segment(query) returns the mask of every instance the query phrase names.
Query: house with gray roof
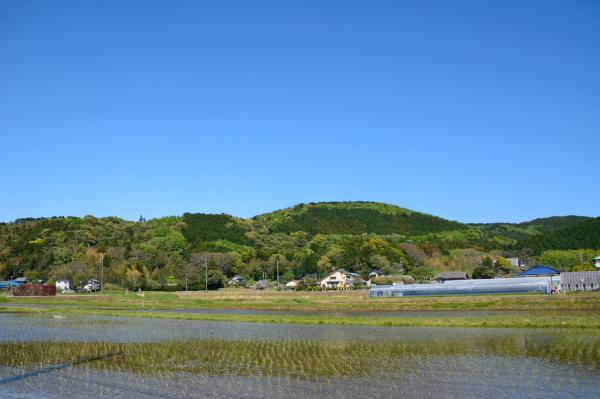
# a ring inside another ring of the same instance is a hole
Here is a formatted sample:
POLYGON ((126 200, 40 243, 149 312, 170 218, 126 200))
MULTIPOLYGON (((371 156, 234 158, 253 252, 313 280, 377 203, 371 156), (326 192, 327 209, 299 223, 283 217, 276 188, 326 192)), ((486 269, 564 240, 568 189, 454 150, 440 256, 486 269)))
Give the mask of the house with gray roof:
POLYGON ((564 292, 587 291, 596 291, 600 290, 600 271, 589 271, 585 272, 569 272, 561 273, 560 278, 561 291, 564 292))

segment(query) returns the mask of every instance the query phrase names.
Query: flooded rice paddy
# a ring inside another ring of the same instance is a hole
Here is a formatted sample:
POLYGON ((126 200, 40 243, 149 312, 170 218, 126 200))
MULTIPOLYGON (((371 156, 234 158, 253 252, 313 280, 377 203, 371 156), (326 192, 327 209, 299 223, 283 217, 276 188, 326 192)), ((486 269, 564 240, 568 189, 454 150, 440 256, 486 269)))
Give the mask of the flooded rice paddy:
POLYGON ((205 397, 228 398, 288 397, 301 398, 333 397, 488 398, 600 398, 600 331, 591 330, 417 328, 239 323, 115 317, 40 317, 15 314, 0 314, 0 398, 194 398, 205 397))

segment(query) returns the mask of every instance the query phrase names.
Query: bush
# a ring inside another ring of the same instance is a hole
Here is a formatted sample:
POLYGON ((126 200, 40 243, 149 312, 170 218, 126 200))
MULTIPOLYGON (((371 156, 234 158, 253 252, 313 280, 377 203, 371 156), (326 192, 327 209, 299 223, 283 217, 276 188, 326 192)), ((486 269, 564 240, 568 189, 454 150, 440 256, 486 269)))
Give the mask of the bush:
POLYGON ((296 289, 298 291, 316 291, 320 289, 319 286, 319 281, 316 279, 308 278, 304 278, 298 285, 296 289))
POLYGON ((494 278, 497 274, 491 269, 482 265, 480 265, 475 268, 472 273, 472 278, 475 279, 487 279, 494 278))
POLYGON ((577 265, 572 268, 572 271, 576 272, 587 271, 596 271, 597 269, 593 264, 589 263, 583 263, 577 265))
POLYGON ((410 270, 411 275, 413 276, 416 282, 429 282, 433 279, 434 275, 434 270, 426 267, 417 267, 410 270))
POLYGON ((391 275, 389 276, 380 276, 376 277, 371 280, 372 283, 378 285, 392 285, 395 283, 414 284, 416 279, 411 276, 405 275, 391 275))

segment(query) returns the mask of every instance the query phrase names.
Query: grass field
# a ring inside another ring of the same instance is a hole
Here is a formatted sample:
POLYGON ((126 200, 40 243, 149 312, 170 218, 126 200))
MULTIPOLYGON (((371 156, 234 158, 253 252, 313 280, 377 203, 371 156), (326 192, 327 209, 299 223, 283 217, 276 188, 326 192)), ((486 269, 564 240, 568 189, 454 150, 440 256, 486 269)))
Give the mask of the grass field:
POLYGON ((109 292, 103 295, 78 294, 49 297, 6 297, 7 302, 23 304, 48 304, 103 309, 140 309, 143 303, 145 308, 164 309, 250 309, 304 311, 325 311, 330 310, 350 312, 381 311, 473 310, 600 310, 600 292, 591 292, 551 295, 530 294, 526 295, 496 295, 429 297, 369 298, 366 291, 340 291, 310 292, 278 291, 272 290, 258 291, 247 289, 225 289, 220 291, 158 292, 131 293, 126 295, 122 292, 109 292))
POLYGON ((317 292, 296 292, 258 291, 243 289, 227 289, 219 291, 199 292, 154 292, 134 293, 110 292, 103 295, 59 295, 55 297, 6 297, 0 300, 0 311, 8 312, 23 311, 49 315, 59 313, 203 320, 275 323, 334 324, 392 326, 485 327, 540 327, 600 328, 600 292, 551 295, 496 295, 452 297, 369 298, 365 291, 317 292), (146 312, 150 309, 222 309, 275 310, 284 312, 272 315, 258 314, 245 315, 241 314, 156 313, 146 312), (416 311, 451 311, 443 316, 436 314, 415 317, 384 314, 388 312, 416 311), (464 313, 470 311, 490 311, 490 314, 470 316, 464 313), (525 311, 521 314, 513 315, 492 313, 499 311, 525 311), (332 315, 327 312, 344 312, 343 316, 332 315), (2 301, 9 304, 2 309, 2 301), (368 312, 378 312, 371 317, 368 312), (307 312, 298 314, 292 312, 307 312))

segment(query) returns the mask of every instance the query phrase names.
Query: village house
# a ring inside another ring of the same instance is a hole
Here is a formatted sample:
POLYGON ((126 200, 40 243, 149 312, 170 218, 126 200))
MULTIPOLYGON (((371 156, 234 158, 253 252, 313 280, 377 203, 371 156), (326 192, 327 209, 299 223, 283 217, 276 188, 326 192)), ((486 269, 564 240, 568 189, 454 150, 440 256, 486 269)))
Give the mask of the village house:
POLYGON ((600 271, 588 271, 586 272, 566 272, 560 274, 560 284, 562 292, 587 291, 596 291, 600 290, 600 271))
POLYGON ((593 259, 593 261, 595 266, 599 271, 600 269, 600 256, 598 256, 593 259))
POLYGON ((339 290, 350 289, 359 277, 359 274, 355 273, 348 272, 342 269, 334 272, 329 275, 323 279, 320 283, 321 289, 326 290, 339 290))

